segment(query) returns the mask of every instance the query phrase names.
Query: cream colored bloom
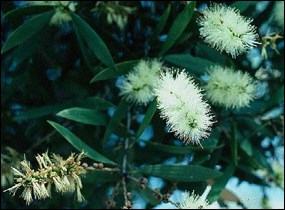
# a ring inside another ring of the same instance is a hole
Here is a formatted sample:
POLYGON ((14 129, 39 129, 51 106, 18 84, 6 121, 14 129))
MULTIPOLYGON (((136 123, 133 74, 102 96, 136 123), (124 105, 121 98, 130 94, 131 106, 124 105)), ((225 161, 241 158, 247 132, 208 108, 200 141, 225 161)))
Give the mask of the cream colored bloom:
POLYGON ((55 13, 52 17, 50 21, 50 25, 52 25, 59 26, 72 20, 72 19, 69 13, 66 12, 60 8, 56 8, 55 13))
POLYGON ((37 5, 50 6, 54 6, 55 8, 55 13, 51 19, 50 21, 50 25, 52 25, 59 26, 72 20, 71 16, 70 16, 69 12, 74 12, 76 11, 76 7, 78 4, 77 2, 69 1, 29 1, 28 3, 31 5, 37 5))
POLYGON ((107 2, 101 1, 97 1, 95 7, 90 11, 98 12, 101 14, 102 14, 106 15, 107 23, 110 24, 116 23, 116 24, 120 30, 123 30, 127 24, 128 20, 128 16, 133 13, 136 9, 137 8, 125 6, 120 4, 120 1, 105 1, 107 2))
POLYGON ((154 99, 154 95, 153 90, 155 84, 159 76, 160 69, 162 68, 162 63, 155 59, 150 61, 142 60, 135 66, 133 71, 127 74, 124 78, 118 85, 120 91, 119 95, 124 97, 128 102, 140 105, 146 105, 154 99))
POLYGON ((168 70, 162 73, 160 79, 156 84, 155 91, 155 95, 157 96, 158 106, 161 112, 161 117, 165 119, 167 123, 170 127, 170 131, 175 133, 176 136, 181 139, 187 144, 191 142, 193 143, 200 144, 200 140, 208 137, 213 123, 212 118, 213 118, 210 112, 210 107, 207 103, 202 100, 201 90, 197 87, 192 78, 187 75, 184 71, 172 71, 168 70))
POLYGON ((276 1, 274 6, 273 13, 274 19, 278 26, 283 28, 284 30, 284 1, 276 1))
POLYGON ((7 191, 14 195, 18 189, 23 188, 23 193, 22 191, 21 197, 26 201, 27 206, 35 199, 44 199, 51 196, 50 194, 51 190, 51 186, 53 183, 57 192, 75 192, 76 189, 76 194, 77 200, 81 202, 84 198, 81 193, 80 189, 81 190, 83 186, 81 180, 79 176, 86 173, 86 167, 81 165, 81 160, 83 156, 83 153, 76 155, 73 153, 65 160, 61 157, 57 155, 53 155, 51 159, 47 152, 40 155, 35 156, 39 166, 39 169, 37 170, 32 169, 29 162, 26 160, 20 162, 21 170, 13 168, 12 169, 17 177, 15 185, 8 189, 3 192, 7 191))
POLYGON ((32 192, 32 188, 30 187, 26 187, 22 193, 21 196, 26 202, 26 205, 28 205, 33 201, 32 192))
POLYGON ((207 199, 203 196, 200 196, 194 193, 194 190, 191 195, 190 197, 190 193, 186 191, 183 195, 183 199, 181 203, 179 205, 179 209, 207 209, 209 207, 209 203, 207 199))
POLYGON ((222 4, 214 4, 207 8, 198 20, 198 24, 200 27, 199 31, 201 36, 205 41, 207 43, 221 52, 225 52, 230 55, 234 58, 239 55, 247 51, 255 46, 258 42, 256 41, 258 37, 255 26, 251 25, 252 20, 244 17, 240 15, 240 12, 236 9, 228 7, 222 4))
POLYGON ((217 104, 226 108, 230 108, 234 109, 249 106, 249 103, 255 98, 256 87, 255 83, 248 73, 243 73, 240 71, 234 71, 232 68, 219 66, 220 65, 210 66, 209 73, 209 80, 205 88, 207 96, 213 104, 217 104))

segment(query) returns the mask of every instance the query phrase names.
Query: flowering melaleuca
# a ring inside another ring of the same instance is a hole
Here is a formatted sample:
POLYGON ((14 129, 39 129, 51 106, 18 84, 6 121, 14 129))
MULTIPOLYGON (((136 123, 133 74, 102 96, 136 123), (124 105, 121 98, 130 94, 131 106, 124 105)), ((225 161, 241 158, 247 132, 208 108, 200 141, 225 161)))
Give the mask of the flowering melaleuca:
POLYGON ((145 60, 141 60, 134 68, 134 70, 127 74, 123 79, 118 85, 120 91, 119 95, 122 96, 129 102, 140 105, 145 105, 147 104, 154 99, 153 87, 154 87, 156 81, 157 81, 162 64, 161 62, 155 59, 156 60, 149 61, 145 60))
POLYGON ((209 131, 211 130, 212 120, 212 116, 210 113, 210 108, 208 104, 202 100, 202 96, 201 91, 196 85, 190 77, 183 71, 170 71, 168 70, 160 74, 162 75, 156 84, 155 91, 157 98, 158 104, 158 108, 160 109, 162 118, 166 119, 167 123, 170 127, 170 131, 172 131, 187 144, 190 142, 200 144, 200 140, 209 136, 209 131))
POLYGON ((55 13, 51 19, 50 21, 50 25, 60 26, 61 25, 72 20, 71 16, 70 16, 69 12, 75 12, 77 4, 78 4, 77 2, 69 1, 29 1, 28 4, 33 5, 52 6, 56 7, 55 8, 55 13))
POLYGON ((207 8, 198 20, 198 24, 200 27, 199 31, 201 36, 205 41, 207 43, 221 52, 225 52, 230 55, 234 58, 239 55, 254 47, 257 43, 256 39, 258 37, 255 26, 251 25, 252 20, 244 17, 240 15, 240 12, 236 9, 228 7, 222 4, 214 4, 207 8))
POLYGON ((284 29, 284 1, 276 1, 274 6, 273 13, 274 18, 276 23, 278 23, 276 24, 284 29))
POLYGON ((83 152, 76 156, 73 152, 65 161, 62 157, 54 154, 51 158, 47 152, 41 155, 37 155, 36 159, 39 165, 39 169, 37 170, 32 169, 29 162, 26 160, 20 161, 20 169, 12 168, 16 177, 17 177, 16 182, 12 187, 4 191, 8 191, 14 195, 18 189, 23 188, 23 192, 22 192, 21 196, 25 201, 28 206, 34 199, 44 199, 51 196, 51 186, 54 185, 56 191, 61 193, 68 192, 76 192, 77 201, 82 202, 84 198, 81 193, 82 184, 81 179, 79 176, 86 173, 86 168, 81 164, 81 160, 83 156, 83 152))
POLYGON ((186 191, 186 192, 183 193, 183 197, 182 201, 179 205, 179 209, 207 209, 209 207, 209 203, 205 196, 200 196, 194 193, 194 190, 191 195, 190 197, 190 193, 186 191))
POLYGON ((217 65, 211 66, 208 72, 209 76, 209 80, 205 88, 207 96, 213 104, 217 104, 226 108, 241 108, 249 105, 249 103, 255 98, 256 87, 255 83, 248 73, 243 73, 240 71, 236 71, 228 67, 224 67, 217 65))
POLYGON ((107 2, 101 1, 97 1, 94 9, 93 9, 90 11, 99 12, 99 14, 104 14, 106 15, 107 23, 109 24, 116 23, 120 30, 123 30, 127 24, 128 20, 128 16, 133 13, 136 9, 137 8, 128 7, 130 6, 121 5, 119 1, 105 1, 107 2))

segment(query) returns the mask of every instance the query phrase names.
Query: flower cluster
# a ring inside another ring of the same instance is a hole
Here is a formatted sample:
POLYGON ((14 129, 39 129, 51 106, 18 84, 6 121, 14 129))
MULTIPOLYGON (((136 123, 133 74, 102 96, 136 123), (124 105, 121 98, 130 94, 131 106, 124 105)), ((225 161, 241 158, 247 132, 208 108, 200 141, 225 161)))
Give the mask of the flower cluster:
POLYGON ((204 196, 200 196, 194 193, 194 190, 191 195, 190 197, 190 193, 186 191, 186 192, 183 193, 183 201, 178 205, 179 209, 207 209, 209 207, 209 203, 207 199, 204 198, 204 196))
POLYGON ((81 193, 82 184, 80 176, 86 173, 86 168, 81 164, 81 160, 84 154, 82 152, 78 155, 73 153, 65 160, 60 156, 53 154, 51 158, 47 152, 41 155, 37 155, 36 158, 39 166, 38 170, 31 169, 30 163, 26 159, 20 162, 20 169, 12 168, 12 169, 17 177, 15 185, 8 189, 3 192, 8 191, 14 196, 18 189, 23 188, 23 192, 22 192, 21 196, 25 201, 28 206, 34 199, 44 199, 51 196, 51 186, 54 185, 57 192, 76 192, 77 201, 81 202, 85 199, 81 193))
POLYGON ((221 52, 225 52, 230 55, 234 58, 239 55, 245 52, 258 44, 256 40, 258 38, 258 34, 256 32, 256 27, 251 25, 252 20, 244 17, 240 15, 240 12, 236 9, 228 7, 222 4, 214 4, 210 6, 210 7, 203 11, 202 17, 198 19, 198 23, 201 28, 199 29, 201 37, 204 38, 205 42, 207 43, 221 52))
POLYGON ((155 83, 156 83, 159 76, 160 69, 162 68, 162 63, 156 59, 148 61, 146 60, 142 60, 135 66, 133 71, 128 74, 119 82, 118 86, 120 90, 119 96, 124 96, 126 100, 132 103, 140 105, 145 105, 147 104, 154 99, 154 95, 153 90, 155 83))
POLYGON ((220 65, 214 65, 216 66, 211 66, 208 72, 209 76, 209 80, 205 88, 207 96, 213 104, 221 105, 227 108, 241 108, 249 105, 249 103, 255 98, 256 87, 255 83, 248 73, 243 73, 240 71, 234 71, 232 68, 219 66, 220 65))
POLYGON ((281 26, 284 30, 284 1, 276 1, 274 6, 273 13, 273 14, 275 21, 280 28, 281 26))
POLYGON ((202 100, 202 96, 201 91, 196 85, 190 77, 183 71, 172 71, 167 69, 166 71, 161 74, 160 80, 156 83, 155 92, 157 99, 158 103, 158 107, 161 111, 162 118, 166 119, 167 123, 170 127, 170 131, 173 131, 177 137, 183 139, 186 144, 190 142, 200 144, 200 140, 209 136, 209 132, 213 123, 212 119, 213 117, 210 113, 210 108, 208 104, 202 100))
POLYGON ((98 1, 96 4, 94 9, 91 10, 97 12, 97 11, 101 13, 106 15, 108 24, 116 23, 120 30, 123 30, 125 27, 128 21, 128 15, 132 14, 136 9, 131 7, 125 6, 119 4, 119 1, 112 1, 106 2, 102 1, 98 1))
POLYGON ((69 1, 29 1, 29 4, 34 5, 53 6, 55 7, 55 13, 51 19, 50 21, 50 25, 60 26, 61 25, 72 20, 71 16, 70 16, 69 12, 75 12, 76 10, 77 2, 69 1))

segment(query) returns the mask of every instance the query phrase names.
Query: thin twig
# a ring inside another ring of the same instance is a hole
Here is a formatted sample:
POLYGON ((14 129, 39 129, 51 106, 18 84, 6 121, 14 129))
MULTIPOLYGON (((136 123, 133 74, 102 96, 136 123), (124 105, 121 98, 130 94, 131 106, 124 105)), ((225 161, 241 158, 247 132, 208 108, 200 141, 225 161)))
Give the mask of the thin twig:
MULTIPOLYGON (((125 175, 127 174, 127 158, 129 147, 129 139, 130 138, 126 137, 124 147, 124 153, 122 165, 122 174, 125 175)), ((127 127, 128 131, 130 129, 131 121, 131 116, 130 111, 128 111, 127 116, 127 127)))
MULTIPOLYGON (((123 208, 127 208, 131 207, 131 204, 128 199, 127 192, 126 182, 127 170, 127 161, 129 146, 129 137, 127 137, 125 138, 124 147, 124 154, 122 164, 122 183, 124 199, 125 203, 123 208)), ((130 129, 131 123, 131 116, 130 109, 128 109, 127 116, 127 125, 126 125, 128 130, 130 129)))
POLYGON ((122 180, 123 192, 125 204, 124 204, 127 208, 128 204, 127 190, 125 177, 122 177, 122 180))

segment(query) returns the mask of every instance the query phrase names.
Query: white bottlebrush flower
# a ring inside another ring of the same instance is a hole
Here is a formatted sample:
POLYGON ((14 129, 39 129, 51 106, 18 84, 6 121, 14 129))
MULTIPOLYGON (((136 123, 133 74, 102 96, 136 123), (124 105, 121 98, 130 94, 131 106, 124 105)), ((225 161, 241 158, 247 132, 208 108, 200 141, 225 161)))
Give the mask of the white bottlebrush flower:
POLYGON ((208 72, 209 74, 209 80, 205 88, 207 96, 213 104, 223 106, 226 108, 241 108, 249 105, 249 103, 255 98, 256 87, 255 83, 248 73, 243 73, 240 71, 234 71, 232 68, 219 66, 220 65, 214 65, 216 66, 211 66, 208 72))
POLYGON ((147 104, 154 99, 154 95, 153 90, 156 80, 157 81, 162 64, 161 62, 155 59, 151 61, 143 60, 141 60, 134 68, 134 70, 129 73, 119 82, 118 86, 120 90, 120 91, 119 95, 124 97, 128 102, 140 105, 145 105, 147 104))
POLYGON ((184 71, 168 71, 162 73, 160 78, 156 84, 155 91, 157 97, 158 105, 159 110, 160 109, 162 118, 166 119, 167 123, 170 127, 170 131, 175 133, 176 136, 181 139, 187 144, 191 142, 193 143, 200 144, 200 140, 209 136, 210 129, 213 123, 212 119, 213 117, 210 113, 210 108, 208 104, 202 100, 201 90, 197 87, 192 78, 187 75, 184 71))
POLYGON ((276 1, 274 6, 273 13, 274 19, 278 26, 283 28, 284 30, 284 1, 276 1))
POLYGON ((21 196, 26 202, 26 205, 28 205, 33 201, 32 192, 32 188, 30 187, 26 187, 22 193, 21 196))
POLYGON ((209 203, 205 196, 200 196, 194 193, 194 190, 191 195, 190 197, 190 193, 186 191, 186 192, 183 193, 183 198, 182 202, 178 205, 179 207, 179 209, 207 209, 209 207, 209 203))
POLYGON ((226 6, 222 4, 214 4, 207 8, 198 20, 198 24, 201 28, 199 29, 201 37, 205 40, 206 44, 207 43, 221 52, 225 52, 230 55, 234 58, 240 54, 245 52, 258 44, 256 40, 258 37, 255 26, 251 25, 252 20, 241 16, 240 12, 236 9, 226 6))

